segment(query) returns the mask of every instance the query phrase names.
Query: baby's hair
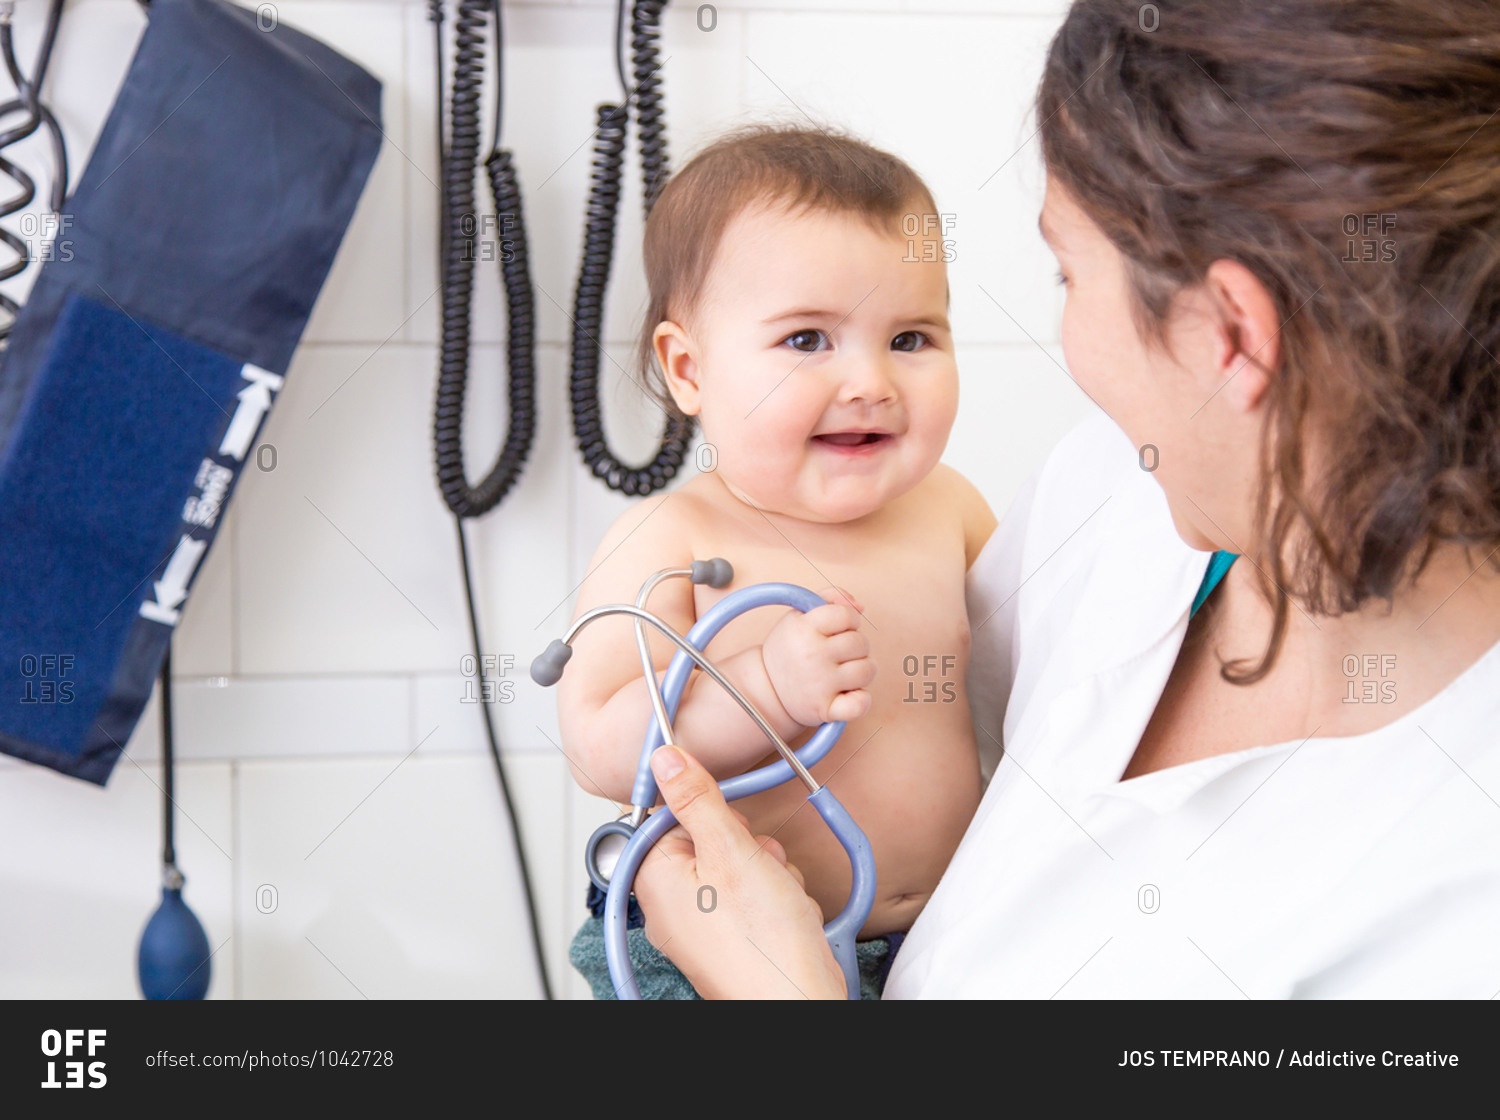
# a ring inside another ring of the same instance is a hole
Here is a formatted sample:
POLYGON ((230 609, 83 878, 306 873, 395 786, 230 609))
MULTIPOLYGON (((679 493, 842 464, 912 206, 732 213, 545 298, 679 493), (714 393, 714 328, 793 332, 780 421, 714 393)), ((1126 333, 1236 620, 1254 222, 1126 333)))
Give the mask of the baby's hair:
POLYGON ((838 130, 763 123, 740 127, 718 138, 677 171, 662 190, 645 224, 643 254, 649 294, 635 363, 646 391, 673 417, 681 415, 654 360, 653 337, 656 326, 664 320, 686 321, 697 307, 724 230, 741 211, 752 204, 778 204, 789 210, 803 209, 862 217, 874 231, 900 237, 904 215, 916 213, 922 230, 932 228, 921 215, 937 213, 932 193, 906 162, 838 130))

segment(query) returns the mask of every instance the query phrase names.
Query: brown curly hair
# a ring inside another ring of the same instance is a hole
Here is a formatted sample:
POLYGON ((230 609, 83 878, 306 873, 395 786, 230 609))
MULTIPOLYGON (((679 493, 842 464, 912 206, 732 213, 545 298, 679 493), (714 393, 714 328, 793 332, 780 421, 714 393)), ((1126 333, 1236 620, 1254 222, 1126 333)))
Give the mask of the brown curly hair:
POLYGON ((1500 542, 1500 42, 1500 10, 1489 0, 1164 0, 1076 0, 1051 45, 1036 105, 1045 166, 1127 259, 1142 338, 1161 343, 1176 294, 1198 283, 1218 258, 1240 261, 1264 284, 1278 310, 1282 359, 1270 382, 1257 518, 1259 579, 1276 608, 1271 636, 1258 664, 1224 665, 1225 679, 1248 684, 1269 673, 1285 636, 1289 597, 1316 614, 1335 615, 1392 595, 1421 571, 1438 541, 1493 551, 1500 542), (1336 416, 1338 433, 1330 463, 1309 478, 1306 437, 1314 407, 1336 416))

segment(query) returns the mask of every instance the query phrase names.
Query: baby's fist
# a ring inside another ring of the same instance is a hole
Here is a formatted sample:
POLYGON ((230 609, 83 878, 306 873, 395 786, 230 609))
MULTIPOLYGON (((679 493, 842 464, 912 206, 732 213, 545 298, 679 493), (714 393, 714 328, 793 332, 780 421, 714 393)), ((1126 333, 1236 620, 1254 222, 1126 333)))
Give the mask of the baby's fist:
POLYGON ((852 721, 868 713, 872 700, 867 688, 877 673, 866 636, 858 631, 861 619, 859 603, 837 588, 827 588, 820 595, 829 603, 806 612, 791 611, 771 631, 762 645, 762 657, 769 678, 786 713, 801 726, 812 727, 828 721, 852 721))

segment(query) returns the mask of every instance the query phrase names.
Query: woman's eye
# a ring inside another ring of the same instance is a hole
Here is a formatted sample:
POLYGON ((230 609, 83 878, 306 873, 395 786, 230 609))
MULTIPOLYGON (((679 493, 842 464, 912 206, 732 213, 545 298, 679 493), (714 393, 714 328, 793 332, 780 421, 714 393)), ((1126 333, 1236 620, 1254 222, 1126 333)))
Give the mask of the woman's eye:
POLYGON ((1056 274, 1056 281, 1058 285, 1065 287, 1069 286, 1069 279, 1063 272, 1059 271, 1056 274))
POLYGON ((919 349, 924 345, 929 344, 927 337, 920 332, 908 331, 897 335, 892 341, 892 350, 911 352, 919 349))
POLYGON ((782 341, 791 345, 793 349, 806 353, 813 353, 825 348, 822 343, 827 339, 823 331, 814 329, 800 330, 782 341))

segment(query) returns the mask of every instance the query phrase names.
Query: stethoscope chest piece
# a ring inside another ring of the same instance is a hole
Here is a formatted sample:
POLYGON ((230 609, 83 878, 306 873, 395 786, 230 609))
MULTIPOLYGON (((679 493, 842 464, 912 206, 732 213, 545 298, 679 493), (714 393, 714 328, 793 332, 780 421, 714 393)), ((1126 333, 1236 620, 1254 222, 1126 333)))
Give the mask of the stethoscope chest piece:
POLYGON ((622 819, 603 824, 590 836, 585 849, 585 865, 591 881, 601 891, 608 892, 610 879, 627 843, 636 830, 633 826, 622 819))

